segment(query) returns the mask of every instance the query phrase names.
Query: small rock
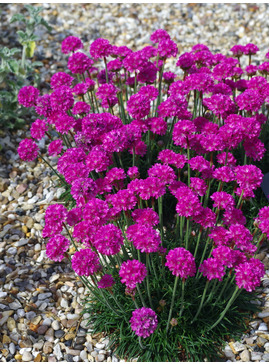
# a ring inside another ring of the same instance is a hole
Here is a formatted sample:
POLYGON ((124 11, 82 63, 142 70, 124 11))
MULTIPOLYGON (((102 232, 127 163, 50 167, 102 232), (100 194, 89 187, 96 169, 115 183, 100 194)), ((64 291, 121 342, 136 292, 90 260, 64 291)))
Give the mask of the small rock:
POLYGON ((17 312, 18 317, 20 318, 24 317, 26 313, 25 313, 24 309, 18 309, 17 312))
POLYGON ((32 276, 32 279, 35 281, 39 281, 41 278, 41 273, 39 271, 35 271, 32 276))
POLYGON ((249 362, 250 360, 250 354, 248 350, 246 349, 240 353, 240 357, 243 362, 249 362))
POLYGON ((43 349, 44 354, 48 354, 52 353, 53 349, 53 344, 50 342, 46 341, 44 344, 43 349))
POLYGON ((268 327, 267 327, 266 323, 263 322, 259 325, 258 330, 259 331, 268 331, 268 327))
POLYGON ((65 357, 65 360, 68 362, 73 362, 73 356, 69 354, 68 353, 65 357))
POLYGON ((51 319, 47 317, 47 318, 44 319, 42 323, 42 325, 50 326, 51 324, 51 319))
POLYGON ((62 352, 61 351, 60 344, 56 344, 54 347, 53 353, 56 357, 59 362, 60 360, 63 356, 62 352))
POLYGON ((60 330, 56 330, 54 333, 55 337, 58 338, 62 338, 64 336, 65 332, 66 331, 60 330))
POLYGON ((33 357, 31 353, 28 351, 24 351, 23 355, 22 356, 22 361, 27 362, 32 361, 33 357))
POLYGON ((54 320, 51 325, 51 326, 55 331, 60 329, 61 326, 58 320, 54 320))
POLYGON ((39 323, 42 319, 43 318, 39 315, 37 316, 35 316, 31 321, 32 324, 34 325, 38 325, 39 323))
POLYGON ((253 351, 252 353, 251 351, 251 359, 252 361, 256 361, 256 360, 260 361, 262 356, 262 353, 257 352, 253 351))
POLYGON ((68 301, 64 298, 62 298, 60 302, 61 307, 65 308, 69 308, 69 306, 68 301))
POLYGON ((14 343, 12 343, 14 342, 10 343, 9 347, 9 351, 11 355, 14 355, 16 351, 16 348, 14 343))
POLYGON ((269 312, 267 311, 261 311, 263 312, 259 312, 258 315, 259 318, 264 318, 269 316, 269 312))
POLYGON ((51 328, 50 328, 46 331, 45 335, 45 339, 50 342, 53 342, 54 340, 54 330, 51 328))
POLYGON ((237 341, 238 342, 236 342, 233 344, 235 351, 240 352, 246 349, 245 345, 237 341))
POLYGON ((57 360, 55 356, 51 355, 48 357, 48 362, 57 362, 57 360))
MULTIPOLYGON (((235 357, 235 355, 229 345, 226 345, 224 349, 224 355, 229 359, 234 359, 235 357)), ((112 360, 113 362, 113 358, 112 356, 112 360)))
POLYGON ((45 341, 41 340, 39 341, 35 343, 34 342, 33 348, 37 350, 41 350, 43 348, 44 342, 45 341))
POLYGON ((11 341, 10 337, 4 334, 2 339, 2 343, 4 344, 8 344, 12 342, 11 341))
POLYGON ((267 362, 269 362, 269 353, 265 353, 262 357, 262 361, 263 360, 267 362))
POLYGON ((88 359, 87 354, 85 350, 82 350, 80 353, 80 358, 84 361, 86 361, 88 359))
POLYGON ((10 331, 12 332, 16 327, 16 323, 14 319, 10 317, 9 317, 7 321, 7 326, 9 330, 10 331))
POLYGON ((22 307, 21 303, 20 303, 16 301, 12 302, 11 302, 9 306, 11 308, 9 309, 16 310, 22 307))
POLYGON ((38 300, 42 300, 41 301, 46 299, 52 296, 52 293, 50 292, 46 293, 40 293, 38 296, 38 300))
POLYGON ((94 346, 98 349, 100 349, 100 350, 105 348, 105 344, 103 343, 98 343, 94 346))
POLYGON ((37 332, 39 335, 44 335, 46 331, 47 331, 49 327, 46 325, 42 325, 38 327, 37 332))

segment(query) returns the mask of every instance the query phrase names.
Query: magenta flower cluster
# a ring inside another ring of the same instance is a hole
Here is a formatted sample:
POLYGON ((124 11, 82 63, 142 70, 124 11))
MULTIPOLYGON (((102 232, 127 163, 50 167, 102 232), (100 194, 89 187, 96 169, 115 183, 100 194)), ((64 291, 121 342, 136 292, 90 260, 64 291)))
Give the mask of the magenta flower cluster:
MULTIPOLYGON (((20 159, 33 162, 39 154, 38 142, 43 139, 48 142, 48 155, 58 162, 55 169, 72 201, 69 210, 62 204, 51 205, 46 209, 43 237, 48 239, 46 253, 51 260, 60 261, 71 253, 69 236, 77 248, 71 257, 72 267, 78 276, 92 276, 89 281, 105 300, 116 300, 113 291, 124 285, 126 295, 131 297, 136 308, 130 321, 131 328, 137 336, 145 339, 155 332, 158 324, 156 298, 149 291, 153 284, 153 279, 163 279, 166 270, 176 282, 180 279, 188 285, 194 280, 222 282, 232 276, 237 288, 252 291, 259 285, 265 268, 254 256, 265 238, 269 236, 269 207, 262 207, 254 224, 256 229, 253 233, 248 227, 243 208, 255 195, 263 180, 263 173, 254 163, 262 159, 267 149, 260 138, 268 116, 263 113, 269 98, 269 62, 264 62, 258 66, 251 64, 251 60, 260 50, 252 43, 231 47, 231 57, 220 53, 213 54, 205 44, 197 44, 188 52, 178 55, 178 46, 164 29, 158 29, 149 37, 153 44, 136 51, 124 46, 119 47, 102 38, 95 39, 86 52, 80 38, 69 36, 63 41, 61 51, 68 57, 66 69, 53 75, 50 82, 51 92, 42 96, 34 86, 23 86, 18 95, 19 104, 25 107, 33 107, 38 115, 30 129, 31 137, 21 141, 18 148, 20 159), (176 73, 169 71, 167 59, 176 57, 176 73), (241 66, 240 57, 246 57, 250 64, 246 67, 241 66)), ((171 281, 167 283, 166 292, 173 292, 171 281)))

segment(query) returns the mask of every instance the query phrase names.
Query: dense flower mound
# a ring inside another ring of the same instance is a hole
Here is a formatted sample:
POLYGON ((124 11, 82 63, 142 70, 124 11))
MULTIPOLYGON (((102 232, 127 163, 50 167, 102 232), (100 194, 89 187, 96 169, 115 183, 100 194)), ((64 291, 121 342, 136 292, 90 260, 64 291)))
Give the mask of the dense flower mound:
POLYGON ((269 233, 269 207, 262 207, 253 223, 244 213, 253 208, 251 204, 262 183, 263 174, 255 161, 261 161, 265 153, 264 130, 268 122, 267 104, 269 99, 269 62, 262 60, 258 65, 258 48, 255 44, 233 45, 229 54, 213 53, 205 44, 198 44, 180 54, 178 46, 165 30, 158 29, 149 37, 152 43, 134 52, 126 46, 111 45, 108 39, 97 38, 86 48, 78 37, 70 36, 63 41, 61 49, 67 59, 67 67, 52 76, 50 82, 51 91, 43 95, 33 86, 23 86, 18 95, 18 102, 24 107, 32 107, 38 116, 32 124, 28 138, 20 141, 18 152, 21 159, 32 162, 39 156, 45 159, 43 141, 47 142, 47 153, 57 165, 53 170, 65 191, 63 200, 46 208, 43 236, 47 243, 47 254, 50 259, 60 261, 65 257, 70 260, 73 268, 84 284, 92 288, 92 303, 96 299, 102 307, 110 310, 110 318, 124 316, 122 322, 130 323, 130 327, 122 327, 128 341, 132 329, 139 338, 139 349, 143 347, 142 338, 150 355, 156 351, 152 349, 164 328, 178 350, 183 344, 181 338, 187 330, 196 328, 195 320, 213 307, 216 314, 201 318, 201 323, 212 320, 218 315, 222 319, 243 289, 251 292, 260 284, 264 271, 263 264, 254 258, 269 233), (176 71, 172 73, 169 67, 171 57, 175 57, 176 71), (69 250, 70 242, 63 234, 68 234, 74 247, 69 250))
POLYGON ((130 320, 132 330, 134 331, 136 335, 145 338, 151 335, 156 329, 158 325, 157 315, 156 314, 152 309, 143 307, 134 311, 133 310, 132 316, 130 320))

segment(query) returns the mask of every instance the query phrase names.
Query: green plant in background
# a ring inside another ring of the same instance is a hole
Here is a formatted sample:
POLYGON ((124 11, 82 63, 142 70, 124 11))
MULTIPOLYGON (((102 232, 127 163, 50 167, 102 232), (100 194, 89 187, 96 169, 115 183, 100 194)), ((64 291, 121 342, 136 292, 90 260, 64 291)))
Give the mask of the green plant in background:
POLYGON ((34 52, 36 47, 36 42, 38 38, 35 32, 37 26, 42 25, 46 27, 49 32, 52 29, 42 16, 40 14, 44 7, 35 7, 29 4, 24 6, 26 7, 28 13, 27 15, 21 14, 14 14, 9 23, 19 22, 23 24, 26 30, 18 30, 17 33, 19 42, 22 46, 22 48, 16 48, 0 47, 0 56, 1 60, 0 69, 0 121, 3 126, 11 129, 15 127, 20 127, 24 121, 24 117, 28 113, 26 108, 18 105, 17 98, 18 92, 22 86, 26 84, 28 79, 32 80, 37 87, 39 84, 40 78, 38 73, 35 72, 36 68, 42 66, 43 62, 33 61, 34 52))

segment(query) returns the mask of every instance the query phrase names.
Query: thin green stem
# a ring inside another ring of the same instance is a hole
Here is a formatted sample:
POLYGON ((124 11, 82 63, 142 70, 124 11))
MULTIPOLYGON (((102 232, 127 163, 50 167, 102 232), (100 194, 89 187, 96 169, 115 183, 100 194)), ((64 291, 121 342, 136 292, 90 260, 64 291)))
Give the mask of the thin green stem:
POLYGON ((174 303, 175 299, 176 291, 179 279, 179 276, 176 276, 174 284, 173 292, 172 296, 171 305, 170 307, 168 319, 166 327, 166 333, 168 332, 170 320, 171 320, 173 308, 174 307, 174 303))
POLYGON ((151 295, 149 281, 149 253, 146 253, 146 261, 147 273, 146 280, 147 292, 151 308, 153 308, 152 300, 151 295))
POLYGON ((202 298, 200 302, 200 304, 195 316, 191 323, 192 324, 195 320, 196 322, 196 320, 200 313, 201 309, 202 309, 206 294, 208 286, 210 281, 208 280, 207 280, 203 293, 202 298))
POLYGON ((212 330, 213 328, 219 324, 219 323, 223 318, 228 310, 235 300, 238 295, 241 291, 237 285, 235 289, 235 290, 232 296, 227 304, 225 308, 220 315, 219 319, 210 327, 208 331, 212 330))

